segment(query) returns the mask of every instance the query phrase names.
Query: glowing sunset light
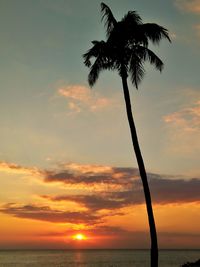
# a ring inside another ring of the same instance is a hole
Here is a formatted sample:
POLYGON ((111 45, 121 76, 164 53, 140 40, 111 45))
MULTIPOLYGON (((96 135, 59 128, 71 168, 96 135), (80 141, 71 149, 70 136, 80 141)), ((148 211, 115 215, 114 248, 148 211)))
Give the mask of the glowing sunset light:
POLYGON ((81 240, 86 240, 87 239, 85 235, 80 233, 79 234, 75 234, 73 237, 74 240, 83 241, 81 240))

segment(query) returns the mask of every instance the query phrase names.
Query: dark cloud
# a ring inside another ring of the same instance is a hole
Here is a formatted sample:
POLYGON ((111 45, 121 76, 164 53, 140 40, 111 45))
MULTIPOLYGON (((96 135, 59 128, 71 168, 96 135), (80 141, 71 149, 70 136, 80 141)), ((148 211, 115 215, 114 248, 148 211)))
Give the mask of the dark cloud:
POLYGON ((110 209, 110 210, 119 208, 124 206, 127 204, 127 200, 126 200, 123 198, 115 197, 114 199, 113 194, 115 193, 107 193, 103 194, 99 193, 99 195, 74 195, 70 196, 66 195, 54 196, 55 197, 47 196, 43 196, 41 197, 47 198, 53 201, 72 201, 77 203, 91 210, 95 211, 105 209, 110 209))
POLYGON ((45 221, 56 223, 75 223, 94 224, 98 221, 102 220, 100 216, 93 215, 89 212, 77 212, 54 210, 47 206, 25 205, 20 206, 15 203, 9 203, 5 205, 4 205, 0 208, 0 212, 6 213, 16 217, 21 218, 31 219, 45 221))
POLYGON ((154 202, 161 204, 174 203, 196 202, 200 202, 200 179, 194 178, 189 180, 181 179, 161 179, 155 178, 150 180, 151 191, 154 202))
POLYGON ((130 190, 122 191, 106 192, 104 193, 100 192, 96 192, 96 194, 88 195, 64 195, 50 196, 44 195, 40 197, 48 199, 54 201, 72 201, 77 203, 91 210, 96 211, 104 209, 112 210, 117 209, 133 204, 142 204, 144 201, 143 197, 143 193, 141 189, 135 190, 136 189, 132 189, 130 190))
POLYGON ((94 172, 92 167, 91 165, 91 169, 86 172, 81 170, 81 168, 77 171, 72 170, 68 169, 59 171, 49 171, 43 172, 45 182, 61 182, 65 184, 84 184, 88 185, 97 184, 110 184, 117 185, 128 186, 133 179, 138 176, 138 170, 133 168, 111 168, 110 172, 106 171, 99 171, 99 173, 97 173, 96 169, 94 172))
MULTIPOLYGON (((105 187, 104 194, 100 193, 91 195, 59 196, 51 197, 52 200, 63 200, 74 201, 87 207, 94 210, 101 209, 113 209, 132 204, 140 204, 144 202, 143 190, 139 174, 138 169, 134 168, 112 167, 109 172, 107 171, 93 171, 92 165, 90 170, 89 167, 87 172, 82 172, 81 168, 75 171, 68 169, 58 172, 45 172, 44 177, 44 182, 61 182, 65 184, 77 185, 82 184, 86 185, 85 189, 94 184, 99 185, 104 184, 105 187), (114 192, 110 192, 109 187, 107 189, 105 185, 117 185, 120 189, 114 192)), ((148 178, 152 196, 154 203, 163 204, 172 203, 174 202, 179 203, 200 201, 200 179, 196 178, 190 179, 185 179, 155 174, 153 173, 148 173, 148 178)))
MULTIPOLYGON (((140 179, 134 179, 134 181, 131 181, 132 185, 132 188, 119 191, 103 192, 96 192, 95 194, 87 195, 68 195, 46 196, 41 197, 47 198, 53 201, 72 201, 77 203, 91 210, 95 211, 104 209, 113 210, 132 205, 135 205, 144 203, 144 197, 142 185, 140 179)), ((156 204, 183 203, 192 202, 200 202, 200 179, 192 179, 188 180, 180 179, 174 179, 158 178, 158 175, 149 174, 149 181, 153 202, 156 204)))
POLYGON ((130 231, 129 231, 120 227, 115 226, 101 225, 97 225, 90 230, 101 235, 106 235, 106 237, 109 233, 109 236, 113 236, 114 234, 114 236, 124 234, 122 235, 126 234, 130 234, 132 232, 130 231))

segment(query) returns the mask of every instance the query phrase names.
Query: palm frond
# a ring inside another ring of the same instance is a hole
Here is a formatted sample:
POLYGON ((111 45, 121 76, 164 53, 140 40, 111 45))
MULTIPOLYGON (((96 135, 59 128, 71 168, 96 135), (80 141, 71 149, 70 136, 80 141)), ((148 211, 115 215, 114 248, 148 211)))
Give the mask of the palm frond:
POLYGON ((131 26, 133 27, 134 25, 138 25, 142 23, 142 20, 138 13, 135 11, 129 11, 122 19, 121 21, 125 23, 126 23, 127 26, 131 26))
POLYGON ((101 3, 101 4, 102 20, 101 18, 102 22, 104 19, 105 23, 104 24, 106 29, 106 33, 107 37, 109 36, 117 22, 113 14, 112 13, 111 9, 104 3, 101 3))
POLYGON ((93 64, 93 65, 88 75, 88 82, 90 87, 94 87, 93 86, 96 82, 97 81, 99 76, 100 70, 99 66, 97 64, 93 64))
POLYGON ((91 65, 91 58, 95 57, 96 58, 100 55, 105 54, 106 44, 104 41, 98 41, 94 40, 96 41, 92 41, 93 47, 86 52, 83 56, 84 60, 84 64, 88 67, 92 66, 91 65))
POLYGON ((138 30, 141 30, 145 36, 155 44, 160 44, 158 43, 162 40, 160 39, 166 38, 170 43, 171 41, 168 32, 168 30, 161 26, 157 24, 153 23, 146 23, 139 26, 140 29, 138 30))
POLYGON ((145 60, 149 61, 149 63, 155 66, 155 68, 161 72, 164 66, 164 64, 160 58, 151 50, 146 47, 141 46, 137 46, 137 53, 140 57, 142 60, 147 61, 145 60))
POLYGON ((105 69, 105 65, 103 61, 103 57, 102 59, 99 55, 91 67, 90 70, 88 77, 88 82, 91 88, 94 85, 98 79, 100 72, 105 69))
POLYGON ((129 72, 131 76, 131 80, 134 85, 135 85, 136 89, 138 89, 138 86, 139 84, 142 80, 145 74, 145 70, 143 64, 143 60, 135 54, 132 54, 131 58, 130 59, 129 68, 129 72))
POLYGON ((96 58, 95 62, 91 65, 90 70, 88 77, 88 82, 91 88, 95 84, 98 78, 101 71, 106 70, 119 70, 121 66, 119 62, 111 57, 103 56, 100 55, 100 56, 96 58))

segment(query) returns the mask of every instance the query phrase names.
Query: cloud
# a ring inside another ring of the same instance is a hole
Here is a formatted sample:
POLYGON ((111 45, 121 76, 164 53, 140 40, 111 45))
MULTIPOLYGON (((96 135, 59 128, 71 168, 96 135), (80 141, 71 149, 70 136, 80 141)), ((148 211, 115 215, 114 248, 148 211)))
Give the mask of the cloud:
POLYGON ((172 124, 180 129, 181 129, 181 131, 189 132, 193 132, 200 131, 200 100, 195 103, 191 107, 185 108, 177 112, 175 112, 164 117, 164 121, 167 123, 172 124))
POLYGON ((133 168, 117 168, 105 166, 91 165, 66 164, 61 166, 62 169, 58 171, 49 171, 43 172, 44 178, 45 183, 59 182, 68 185, 73 185, 94 186, 100 190, 101 187, 103 190, 112 188, 114 189, 118 189, 122 187, 129 187, 131 181, 138 177, 138 170, 133 168))
POLYGON ((39 175, 40 173, 39 169, 37 168, 31 167, 33 168, 24 167, 20 165, 13 163, 9 163, 4 161, 0 161, 0 172, 5 172, 9 173, 22 174, 35 175, 39 175))
POLYGON ((8 203, 0 207, 0 212, 11 215, 15 217, 29 219, 44 221, 56 223, 66 223, 79 224, 84 223, 85 225, 89 224, 93 224, 100 220, 101 218, 92 214, 87 212, 69 211, 65 211, 52 209, 48 206, 26 205, 21 205, 14 203, 8 203))
POLYGON ((68 107, 71 112, 75 113, 79 113, 82 111, 89 111, 93 112, 101 110, 112 105, 113 107, 114 102, 113 100, 105 97, 100 96, 97 92, 95 92, 87 87, 86 86, 78 85, 68 85, 70 86, 65 86, 58 89, 58 91, 59 95, 64 97, 67 101, 68 107))
MULTIPOLYGON (((51 196, 43 195, 42 197, 52 201, 71 201, 83 206, 92 211, 97 211, 105 209, 110 210, 117 210, 121 208, 144 203, 144 197, 143 190, 140 179, 136 179, 132 181, 129 180, 130 185, 129 190, 125 189, 120 191, 100 192, 85 195, 81 194, 73 195, 61 195, 51 196)), ((153 174, 148 174, 150 187, 153 200, 154 204, 160 204, 179 203, 200 202, 200 198, 199 194, 200 190, 200 179, 194 178, 189 180, 179 179, 171 179, 163 178, 153 174)))
POLYGON ((176 0, 175 3, 176 7, 181 10, 184 11, 193 13, 198 14, 200 14, 200 0, 176 0))
MULTIPOLYGON (((143 187, 139 175, 138 169, 134 168, 115 167, 92 165, 65 164, 60 172, 58 171, 44 172, 44 182, 51 183, 60 182, 67 186, 69 185, 76 186, 83 185, 85 190, 86 194, 70 195, 44 196, 53 201, 73 201, 91 210, 112 209, 116 209, 130 205, 140 204, 144 203, 143 187), (98 185, 103 190, 96 190, 91 192, 90 187, 93 189, 94 184, 98 189, 98 185)), ((148 178, 154 202, 158 204, 179 203, 198 201, 200 201, 199 193, 200 191, 200 179, 196 178, 190 179, 186 179, 170 176, 148 173, 148 178)))
POLYGON ((189 180, 179 179, 159 179, 155 178, 150 181, 151 191, 154 202, 159 204, 178 203, 199 202, 200 202, 200 196, 198 192, 200 192, 200 179, 194 178, 189 180))
POLYGON ((53 196, 47 196, 45 195, 41 197, 46 198, 52 201, 72 201, 81 205, 92 211, 98 211, 104 209, 111 210, 118 209, 125 206, 129 205, 133 203, 132 199, 133 195, 132 191, 124 191, 120 193, 122 194, 116 192, 108 193, 102 193, 90 195, 60 195, 52 197, 53 196), (122 196, 125 195, 127 196, 122 196))
POLYGON ((72 170, 73 171, 77 171, 85 174, 86 173, 111 173, 113 168, 110 166, 106 166, 91 164, 82 164, 72 163, 68 163, 70 164, 66 164, 62 165, 64 166, 68 169, 72 170))
MULTIPOLYGON (((111 217, 118 215, 123 216, 126 212, 124 208, 136 205, 144 204, 144 195, 141 180, 139 176, 138 169, 125 167, 116 167, 96 165, 71 163, 72 164, 62 164, 58 165, 56 170, 36 170, 40 175, 41 182, 40 185, 48 184, 61 183, 66 190, 67 194, 64 193, 56 194, 52 192, 43 194, 41 192, 34 195, 40 196, 40 205, 32 204, 27 204, 9 203, 1 206, 0 211, 15 217, 22 218, 45 221, 56 223, 65 223, 91 225, 102 223, 107 216, 111 217), (69 203, 69 206, 67 202, 74 202, 76 206, 69 203), (64 207, 70 208, 74 210, 68 210, 64 207)), ((170 176, 148 173, 148 178, 153 201, 154 204, 162 204, 200 202, 200 178, 186 179, 175 176, 170 176)), ((13 169, 18 171, 23 174, 23 170, 27 170, 31 172, 33 170, 28 168, 9 163, 6 163, 1 165, 7 170, 13 169)))
POLYGON ((163 119, 167 125, 170 137, 170 149, 174 152, 178 152, 184 154, 190 154, 196 152, 200 147, 199 135, 200 131, 200 100, 198 100, 189 107, 185 108, 171 114, 165 116, 163 119))

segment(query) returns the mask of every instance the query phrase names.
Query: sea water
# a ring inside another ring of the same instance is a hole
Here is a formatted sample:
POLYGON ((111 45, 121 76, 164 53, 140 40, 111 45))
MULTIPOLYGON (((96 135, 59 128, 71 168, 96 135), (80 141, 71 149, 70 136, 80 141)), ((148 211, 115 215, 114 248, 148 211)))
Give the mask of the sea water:
MULTIPOLYGON (((0 267, 150 267, 149 261, 150 259, 149 250, 126 250, 121 250, 0 250, 0 267)), ((184 263, 189 261, 193 262, 200 258, 200 250, 161 250, 159 254, 159 267, 180 267, 184 263)))

